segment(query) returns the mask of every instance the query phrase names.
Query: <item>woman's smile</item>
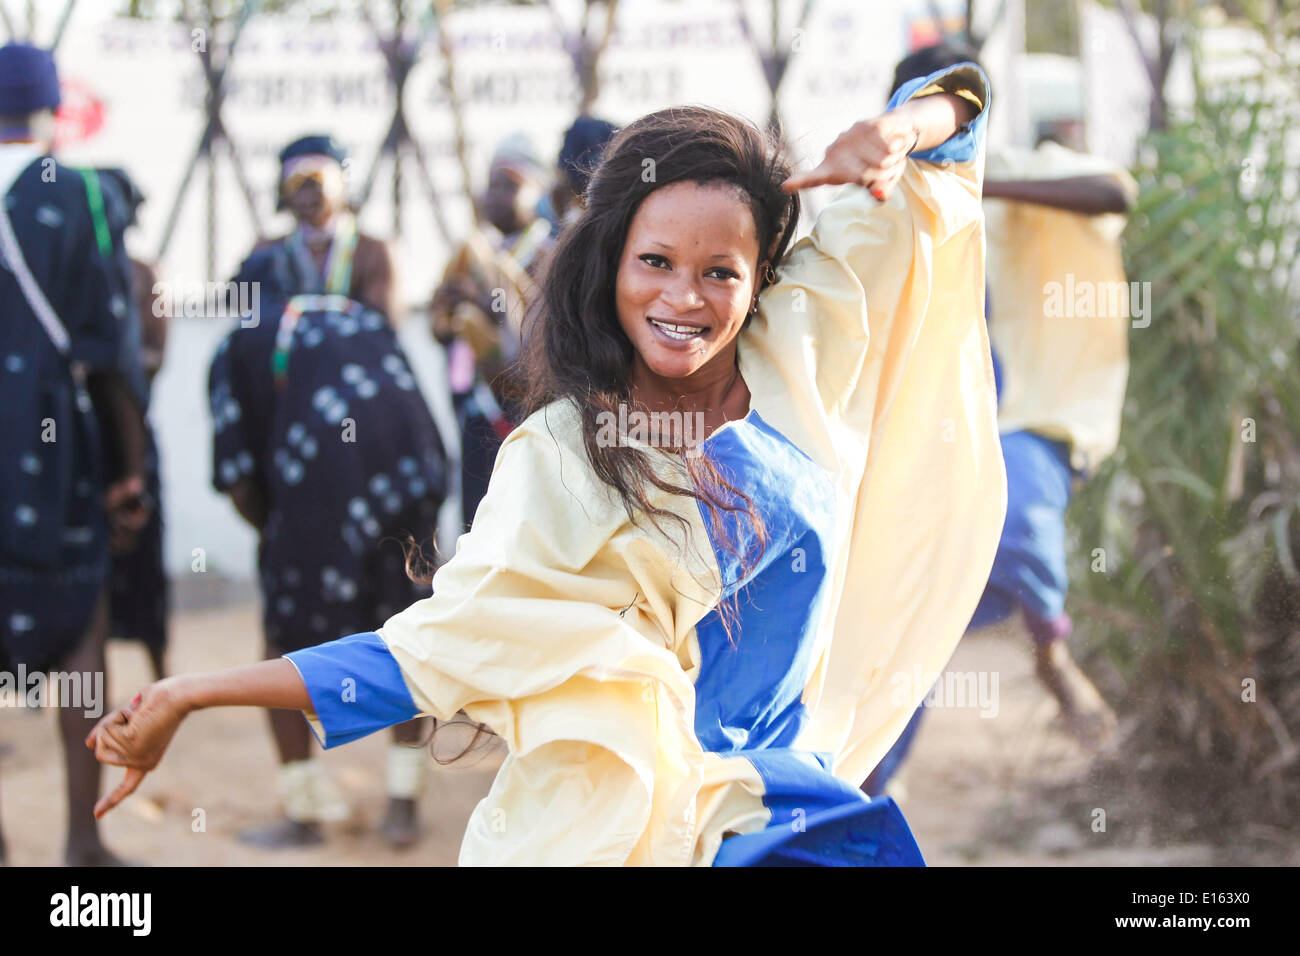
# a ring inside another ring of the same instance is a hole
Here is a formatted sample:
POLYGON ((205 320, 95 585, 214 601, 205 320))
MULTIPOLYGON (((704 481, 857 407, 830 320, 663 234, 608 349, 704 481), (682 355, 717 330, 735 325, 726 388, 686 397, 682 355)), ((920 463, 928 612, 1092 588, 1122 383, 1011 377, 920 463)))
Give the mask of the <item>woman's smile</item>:
POLYGON ((710 330, 708 326, 700 326, 675 320, 661 319, 650 316, 647 320, 652 327, 665 338, 670 345, 687 345, 705 337, 710 330))

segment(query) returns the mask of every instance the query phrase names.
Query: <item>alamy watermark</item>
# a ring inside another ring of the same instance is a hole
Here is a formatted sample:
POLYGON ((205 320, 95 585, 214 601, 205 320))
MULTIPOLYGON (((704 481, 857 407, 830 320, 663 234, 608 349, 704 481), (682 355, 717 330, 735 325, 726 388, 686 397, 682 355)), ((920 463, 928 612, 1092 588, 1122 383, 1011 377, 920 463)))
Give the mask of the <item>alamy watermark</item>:
POLYGON ((222 318, 239 318, 243 328, 255 328, 260 322, 260 282, 208 282, 157 283, 151 289, 154 299, 152 312, 155 317, 222 318))
POLYGON ((104 672, 61 672, 29 671, 20 663, 16 672, 0 671, 0 707, 31 708, 57 707, 80 708, 86 718, 97 718, 103 715, 104 691, 104 672))
POLYGON ((705 434, 705 414, 701 411, 648 412, 637 409, 629 410, 626 404, 620 402, 617 413, 603 410, 597 414, 597 446, 604 448, 638 444, 659 448, 680 449, 689 457, 697 457, 702 453, 705 434))
POLYGON ((970 708, 978 710, 982 718, 995 718, 999 711, 999 673, 995 671, 945 671, 941 673, 923 672, 918 665, 911 672, 899 671, 890 676, 891 702, 896 706, 910 706, 920 691, 928 689, 921 706, 940 708, 970 708))
POLYGON ((1133 328, 1145 328, 1150 325, 1151 283, 1134 281, 1124 282, 1101 282, 1077 279, 1073 273, 1067 273, 1064 282, 1050 281, 1043 285, 1044 304, 1043 315, 1048 318, 1129 318, 1133 328))
POLYGON ((49 919, 51 927, 117 927, 131 929, 134 936, 149 936, 151 931, 152 894, 148 892, 82 892, 78 885, 73 885, 67 893, 55 893, 50 899, 51 910, 49 919))

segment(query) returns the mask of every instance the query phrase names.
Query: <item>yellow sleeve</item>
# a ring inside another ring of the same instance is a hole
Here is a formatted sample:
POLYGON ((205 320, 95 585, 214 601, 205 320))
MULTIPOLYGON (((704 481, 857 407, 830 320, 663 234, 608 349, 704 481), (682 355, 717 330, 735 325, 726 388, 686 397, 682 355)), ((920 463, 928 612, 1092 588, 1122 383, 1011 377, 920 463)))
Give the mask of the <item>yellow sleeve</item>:
MULTIPOLYGON (((799 746, 833 754, 836 775, 859 784, 888 750, 956 647, 987 581, 1005 515, 1006 496, 989 341, 984 321, 983 152, 977 135, 962 151, 948 145, 910 159, 898 187, 885 203, 877 203, 863 187, 846 187, 822 213, 811 235, 795 246, 764 302, 741 366, 753 390, 782 395, 768 420, 837 475, 849 515, 833 583, 827 640, 804 696, 812 719, 799 737, 799 746)), ((960 66, 941 77, 945 91, 962 82, 987 107, 988 92, 977 70, 960 66)))
POLYGON ((433 595, 387 621, 379 634, 398 663, 418 708, 446 720, 462 709, 503 736, 510 752, 489 795, 477 808, 467 830, 460 861, 464 864, 688 863, 695 843, 695 802, 702 779, 703 756, 692 729, 693 687, 676 655, 695 623, 712 605, 715 583, 701 555, 676 549, 629 523, 620 503, 594 477, 584 459, 575 415, 555 405, 534 415, 505 441, 472 531, 461 538, 456 555, 434 576, 433 595))
POLYGON ((996 395, 984 312, 983 149, 963 163, 911 162, 887 215, 896 246, 893 258, 863 270, 871 337, 862 376, 849 404, 849 420, 869 436, 867 459, 855 499, 854 524, 846 560, 843 597, 817 688, 822 696, 814 717, 820 746, 835 754, 834 772, 855 784, 865 778, 896 740, 957 647, 988 580, 1006 510, 1006 482, 997 427, 996 395))
MULTIPOLYGON (((970 131, 958 133, 962 148, 939 147, 910 158, 902 180, 886 203, 877 202, 863 186, 845 186, 821 213, 810 234, 797 242, 782 262, 776 282, 764 292, 746 337, 751 369, 741 365, 747 379, 756 374, 760 385, 790 393, 797 402, 810 402, 827 415, 869 433, 878 391, 880 366, 867 365, 870 340, 910 350, 906 329, 894 325, 901 318, 922 314, 928 298, 944 296, 952 307, 968 307, 982 314, 982 134, 987 111, 983 108, 970 131), (937 250, 952 243, 970 251, 961 275, 931 283, 937 250)), ((955 67, 938 75, 911 96, 950 91, 986 105, 989 95, 983 73, 971 67, 955 67)), ((812 417, 818 410, 808 406, 800 414, 812 417)))

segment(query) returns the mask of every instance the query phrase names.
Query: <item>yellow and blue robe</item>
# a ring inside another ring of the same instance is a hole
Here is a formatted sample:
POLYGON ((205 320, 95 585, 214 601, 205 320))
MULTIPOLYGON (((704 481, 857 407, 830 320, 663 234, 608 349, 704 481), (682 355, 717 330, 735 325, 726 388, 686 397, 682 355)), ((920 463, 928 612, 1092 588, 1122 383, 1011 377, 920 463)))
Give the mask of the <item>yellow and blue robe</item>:
MULTIPOLYGON (((992 371, 983 317, 982 143, 989 89, 978 67, 963 65, 905 86, 893 102, 939 90, 961 93, 980 102, 979 117, 945 144, 914 156, 890 200, 878 204, 863 187, 845 187, 788 255, 738 343, 740 368, 752 393, 751 411, 711 434, 703 449, 756 503, 770 536, 761 558, 742 580, 729 550, 717 548, 697 501, 660 495, 655 503, 682 517, 685 530, 633 521, 587 463, 576 411, 561 402, 537 411, 506 439, 472 529, 434 579, 433 595, 390 619, 380 630, 288 655, 307 685, 314 711, 307 716, 325 747, 341 744, 421 713, 448 720, 462 710, 499 733, 510 749, 489 793, 471 816, 460 854, 461 864, 921 864, 921 856, 895 804, 864 798, 856 786, 887 751, 951 654, 975 606, 992 562, 1006 503, 992 371), (735 595, 730 639, 722 625, 719 603, 735 595)), ((743 519, 729 517, 743 551, 750 531, 743 519)), ((682 464, 663 455, 659 465, 680 479, 682 464)))
MULTIPOLYGON (((1069 633, 1070 623, 1064 612, 1067 589, 1065 516, 1075 479, 1093 471, 1117 446, 1128 371, 1127 332, 1141 302, 1130 302, 1130 287, 1123 268, 1120 238, 1127 220, 1123 213, 1088 215, 1028 202, 989 200, 985 203, 990 287, 993 291, 990 336, 1003 373, 998 417, 1008 482, 1008 515, 988 587, 970 627, 995 623, 1022 608, 1034 637, 1046 641, 1069 633)), ((1107 175, 1133 200, 1138 186, 1128 172, 1104 159, 1081 154, 1049 141, 1032 150, 1001 149, 989 155, 989 175, 1001 180, 1056 180, 1079 176, 1107 175)))
MULTIPOLYGON (((1128 219, 1124 213, 1089 215, 1026 202, 992 199, 986 202, 989 282, 993 292, 990 331, 1004 376, 999 417, 1002 432, 1029 431, 1068 445, 1069 464, 1077 472, 1090 473, 1117 447, 1128 372, 1127 334, 1141 304, 1131 300, 1131 288, 1123 268, 1121 238, 1128 219)), ((1138 185, 1127 171, 1103 158, 1075 152, 1048 140, 1034 150, 998 149, 989 156, 989 176, 1002 180, 1051 180, 1100 175, 1112 177, 1132 202, 1137 198, 1138 185)))

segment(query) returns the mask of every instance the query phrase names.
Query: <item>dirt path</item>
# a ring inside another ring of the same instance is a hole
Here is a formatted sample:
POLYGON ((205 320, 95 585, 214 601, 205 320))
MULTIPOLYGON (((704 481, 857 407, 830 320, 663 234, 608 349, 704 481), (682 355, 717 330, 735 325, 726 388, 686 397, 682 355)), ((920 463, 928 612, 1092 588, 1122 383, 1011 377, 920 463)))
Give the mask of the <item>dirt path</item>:
POLYGON ((907 794, 901 805, 930 865, 1043 865, 1048 866, 1213 865, 1213 846, 1156 847, 1150 834, 1126 821, 1124 810, 1097 785, 1086 781, 1089 761, 1063 729, 1054 700, 1035 678, 1028 637, 1009 625, 965 637, 946 669, 950 672, 985 674, 997 683, 996 708, 949 708, 929 708, 902 778, 907 794), (1066 781, 1084 809, 1064 810, 1035 800, 1031 786, 1040 781, 1066 781))
MULTIPOLYGON (((487 752, 474 767, 451 769, 430 764, 429 785, 421 803, 426 835, 417 847, 403 854, 387 849, 374 829, 383 809, 383 775, 387 736, 379 734, 324 755, 331 772, 355 807, 354 821, 331 828, 328 845, 310 850, 263 852, 238 843, 234 835, 245 826, 276 818, 273 751, 262 713, 231 709, 198 713, 186 722, 166 760, 136 795, 103 822, 107 842, 116 851, 140 862, 165 865, 453 865, 466 819, 486 791, 501 755, 487 752), (201 815, 206 829, 194 830, 201 815)), ((903 780, 909 793, 902 806, 931 865, 1083 864, 1210 864, 1210 848, 1152 849, 1140 833, 1127 832, 1121 820, 1109 820, 1106 832, 1092 832, 1092 818, 1063 819, 1050 808, 1026 806, 1026 783, 1037 775, 1077 775, 1082 760, 1055 722, 1055 706, 1034 679, 1027 650, 1013 634, 988 634, 966 639, 948 669, 997 675, 997 716, 981 717, 978 708, 930 708, 903 780)), ((60 858, 66 812, 55 722, 50 712, 0 709, 0 812, 12 865, 49 865, 60 858)), ((204 670, 254 661, 259 641, 255 606, 187 614, 175 618, 170 665, 176 670, 204 670)), ((144 653, 134 645, 115 645, 110 649, 111 702, 119 702, 148 681, 144 653)))

